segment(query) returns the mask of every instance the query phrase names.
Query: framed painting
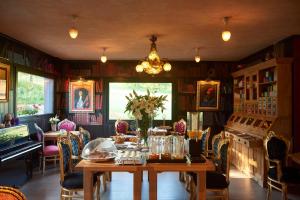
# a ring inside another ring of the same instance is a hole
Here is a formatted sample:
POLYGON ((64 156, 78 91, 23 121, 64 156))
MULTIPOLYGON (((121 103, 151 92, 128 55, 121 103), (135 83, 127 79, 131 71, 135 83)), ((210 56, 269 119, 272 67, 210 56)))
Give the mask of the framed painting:
POLYGON ((89 80, 87 81, 83 81, 79 80, 81 81, 70 81, 69 92, 69 111, 70 113, 83 112, 93 113, 94 111, 94 81, 89 80))
POLYGON ((197 81, 197 92, 196 105, 196 109, 200 111, 216 111, 219 109, 220 89, 220 81, 204 81, 200 80, 202 81, 197 81))
POLYGON ((10 74, 10 66, 6 64, 2 63, 0 63, 0 102, 7 102, 9 99, 9 92, 10 74))

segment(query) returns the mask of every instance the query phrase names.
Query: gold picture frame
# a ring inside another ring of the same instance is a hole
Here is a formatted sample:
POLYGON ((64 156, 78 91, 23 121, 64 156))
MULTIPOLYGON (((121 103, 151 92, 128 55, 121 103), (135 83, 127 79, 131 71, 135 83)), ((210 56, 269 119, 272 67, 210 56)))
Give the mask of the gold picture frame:
POLYGON ((94 113, 94 100, 95 92, 94 94, 95 88, 94 90, 95 86, 94 81, 90 80, 86 81, 82 81, 80 80, 78 81, 70 81, 69 92, 69 112, 72 113, 79 113, 77 112, 84 113, 94 113))
POLYGON ((219 110, 220 98, 220 81, 210 80, 211 81, 203 80, 199 80, 201 81, 197 81, 197 91, 196 106, 196 110, 201 111, 215 111, 219 110))
POLYGON ((9 98, 9 94, 10 80, 10 65, 6 64, 0 62, 0 102, 8 102, 9 98))

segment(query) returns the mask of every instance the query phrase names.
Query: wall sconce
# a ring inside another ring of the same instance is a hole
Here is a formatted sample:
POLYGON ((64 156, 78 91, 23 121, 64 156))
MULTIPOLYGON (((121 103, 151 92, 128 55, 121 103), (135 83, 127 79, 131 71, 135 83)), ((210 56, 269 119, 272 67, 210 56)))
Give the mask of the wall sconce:
POLYGON ((225 17, 224 16, 223 20, 225 28, 225 30, 223 30, 222 35, 223 42, 224 41, 226 42, 229 41, 231 37, 231 33, 228 29, 228 22, 231 17, 227 17, 229 16, 225 17))

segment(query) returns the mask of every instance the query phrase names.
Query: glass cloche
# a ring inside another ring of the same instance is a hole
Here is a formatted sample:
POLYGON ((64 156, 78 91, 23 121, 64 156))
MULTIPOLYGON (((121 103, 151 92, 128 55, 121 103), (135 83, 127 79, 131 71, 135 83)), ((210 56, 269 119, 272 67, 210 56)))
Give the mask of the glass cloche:
POLYGON ((111 160, 115 158, 116 157, 117 149, 111 140, 112 139, 106 138, 98 138, 96 139, 91 141, 87 144, 85 146, 82 152, 82 158, 86 160, 97 162, 99 162, 111 160))

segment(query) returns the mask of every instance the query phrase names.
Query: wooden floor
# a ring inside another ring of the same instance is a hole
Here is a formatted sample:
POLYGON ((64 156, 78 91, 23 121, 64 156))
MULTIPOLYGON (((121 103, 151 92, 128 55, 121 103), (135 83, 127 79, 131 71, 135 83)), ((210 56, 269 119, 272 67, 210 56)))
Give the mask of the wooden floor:
MULTIPOLYGON (((21 188, 22 191, 26 196, 28 200, 58 200, 60 188, 59 183, 59 172, 57 168, 52 169, 47 169, 45 174, 43 175, 35 171, 33 178, 21 188)), ((230 200, 251 200, 266 199, 266 190, 250 179, 236 170, 231 170, 230 187, 230 200)), ((178 173, 172 173, 163 173, 158 175, 158 200, 183 200, 188 199, 189 195, 185 190, 184 185, 178 181, 178 173)), ((101 200, 132 200, 132 178, 133 178, 132 174, 126 173, 113 173, 112 182, 107 184, 107 191, 104 193, 101 187, 101 200)), ((147 174, 144 172, 144 180, 142 184, 142 200, 148 200, 148 187, 147 174)), ((288 194, 289 199, 293 200, 300 199, 300 193, 298 189, 298 194, 288 194)), ((273 200, 281 199, 281 193, 273 190, 273 200)), ((295 188, 292 190, 297 191, 295 188)), ((296 193, 292 191, 291 191, 291 193, 296 193)))

